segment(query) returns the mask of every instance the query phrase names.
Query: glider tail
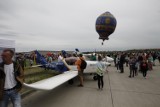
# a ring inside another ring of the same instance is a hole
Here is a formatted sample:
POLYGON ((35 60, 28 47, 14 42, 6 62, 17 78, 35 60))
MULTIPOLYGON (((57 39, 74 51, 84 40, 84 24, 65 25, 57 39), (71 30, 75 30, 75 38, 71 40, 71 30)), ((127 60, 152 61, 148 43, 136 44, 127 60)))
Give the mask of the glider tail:
POLYGON ((35 53, 37 55, 36 58, 37 62, 42 65, 44 65, 48 63, 44 57, 36 50, 35 53))

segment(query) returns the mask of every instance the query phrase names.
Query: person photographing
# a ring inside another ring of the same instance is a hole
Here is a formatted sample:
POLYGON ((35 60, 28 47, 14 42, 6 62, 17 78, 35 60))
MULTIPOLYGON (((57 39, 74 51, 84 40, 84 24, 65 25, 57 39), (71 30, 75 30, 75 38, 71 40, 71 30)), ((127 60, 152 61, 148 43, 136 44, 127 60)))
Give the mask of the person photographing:
POLYGON ((106 70, 108 73, 108 69, 107 71, 106 66, 104 62, 102 62, 102 58, 99 54, 98 56, 98 61, 96 65, 96 69, 98 84, 98 89, 104 90, 103 89, 104 83, 103 79, 104 73, 106 70))

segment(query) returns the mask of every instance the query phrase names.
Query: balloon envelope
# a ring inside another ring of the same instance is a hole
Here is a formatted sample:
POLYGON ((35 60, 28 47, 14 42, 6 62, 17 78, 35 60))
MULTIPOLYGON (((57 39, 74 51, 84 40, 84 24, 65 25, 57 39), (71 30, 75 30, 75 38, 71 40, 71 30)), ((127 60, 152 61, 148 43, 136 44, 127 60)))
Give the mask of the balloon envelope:
POLYGON ((104 40, 108 40, 109 38, 108 39, 109 35, 110 35, 114 32, 117 24, 117 22, 114 16, 109 12, 106 12, 104 13, 97 18, 96 23, 96 30, 99 35, 99 39, 102 39, 104 42, 104 40))

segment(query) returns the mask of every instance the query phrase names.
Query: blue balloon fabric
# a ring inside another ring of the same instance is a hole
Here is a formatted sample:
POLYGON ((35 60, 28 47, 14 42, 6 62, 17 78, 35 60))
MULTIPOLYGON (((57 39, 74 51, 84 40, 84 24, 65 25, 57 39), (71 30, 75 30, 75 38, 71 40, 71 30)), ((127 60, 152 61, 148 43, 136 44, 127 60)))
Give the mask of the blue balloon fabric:
POLYGON ((99 35, 99 39, 102 39, 104 42, 104 40, 108 40, 109 38, 108 39, 109 35, 110 35, 114 32, 117 24, 117 22, 114 16, 109 12, 106 12, 104 13, 97 18, 96 23, 96 30, 99 35))

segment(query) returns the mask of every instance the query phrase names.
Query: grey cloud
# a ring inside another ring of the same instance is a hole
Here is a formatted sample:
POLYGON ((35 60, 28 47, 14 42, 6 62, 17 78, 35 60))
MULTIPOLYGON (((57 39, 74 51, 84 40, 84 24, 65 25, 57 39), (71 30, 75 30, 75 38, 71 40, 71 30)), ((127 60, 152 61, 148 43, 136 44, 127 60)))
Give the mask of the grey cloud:
POLYGON ((0 33, 0 37, 12 37, 17 35, 12 34, 0 33))
POLYGON ((16 45, 17 51, 26 51, 34 49, 54 50, 68 49, 72 50, 75 48, 79 48, 83 50, 115 50, 135 48, 155 48, 159 47, 160 33, 159 29, 160 27, 160 16, 159 12, 160 2, 159 0, 114 0, 110 1, 102 0, 66 0, 68 1, 60 0, 13 0, 5 0, 5 2, 0 1, 0 19, 4 18, 0 22, 0 28, 4 29, 0 31, 0 37, 7 38, 11 37, 16 40, 16 45), (110 11, 117 19, 117 27, 114 33, 109 37, 109 41, 106 41, 104 46, 101 46, 101 40, 98 40, 99 35, 95 32, 95 22, 97 17, 106 11, 110 11))
POLYGON ((12 28, 6 25, 0 24, 0 29, 4 29, 9 30, 12 28))
POLYGON ((1 20, 5 20, 6 19, 12 15, 14 15, 14 8, 15 10, 14 4, 14 0, 1 0, 0 3, 0 18, 1 20))

